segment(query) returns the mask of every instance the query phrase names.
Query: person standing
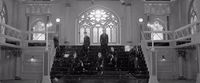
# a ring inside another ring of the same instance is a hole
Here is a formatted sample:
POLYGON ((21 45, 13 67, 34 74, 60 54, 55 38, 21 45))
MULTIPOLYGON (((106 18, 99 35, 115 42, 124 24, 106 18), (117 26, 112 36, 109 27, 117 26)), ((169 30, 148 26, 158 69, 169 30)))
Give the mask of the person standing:
POLYGON ((87 34, 87 32, 84 32, 84 39, 83 46, 87 48, 90 46, 90 38, 87 34))
POLYGON ((103 34, 101 34, 100 38, 100 42, 102 47, 107 47, 108 45, 108 34, 107 36, 106 31, 107 30, 103 29, 103 34))
POLYGON ((109 53, 108 44, 108 34, 107 36, 106 31, 107 30, 103 29, 103 32, 100 37, 101 51, 101 53, 104 60, 108 55, 109 53))

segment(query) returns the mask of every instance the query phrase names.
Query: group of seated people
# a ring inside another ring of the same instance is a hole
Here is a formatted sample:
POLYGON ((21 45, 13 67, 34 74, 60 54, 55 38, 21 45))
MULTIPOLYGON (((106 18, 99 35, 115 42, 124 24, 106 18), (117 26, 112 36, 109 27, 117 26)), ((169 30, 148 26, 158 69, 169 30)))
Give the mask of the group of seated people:
POLYGON ((89 75, 99 74, 102 75, 104 74, 104 71, 124 71, 122 68, 121 70, 121 66, 126 65, 126 66, 128 69, 127 70, 125 69, 125 71, 129 71, 131 73, 141 73, 140 69, 141 70, 146 72, 147 71, 145 63, 141 49, 138 49, 138 47, 134 48, 127 53, 126 55, 124 51, 122 51, 122 55, 118 52, 117 52, 115 48, 111 47, 108 46, 108 36, 105 31, 106 30, 103 30, 103 34, 100 37, 100 44, 101 44, 100 48, 93 50, 92 46, 90 46, 90 39, 86 32, 84 33, 85 35, 83 44, 81 47, 81 49, 77 49, 77 48, 70 54, 69 52, 69 55, 65 56, 66 53, 59 53, 65 51, 66 51, 66 49, 58 51, 58 56, 62 57, 60 58, 58 58, 57 55, 55 57, 53 67, 51 70, 51 72, 52 76, 57 74, 58 76, 59 72, 58 74, 59 70, 61 75, 62 74, 69 75, 82 75, 80 74, 89 75), (121 55, 125 59, 120 58, 121 55), (64 59, 63 56, 65 57, 64 59))
MULTIPOLYGON (((81 52, 81 55, 84 56, 80 58, 82 59, 79 59, 83 67, 84 67, 83 70, 84 71, 88 72, 88 70, 93 70, 100 71, 104 70, 104 66, 110 66, 107 68, 112 67, 116 67, 116 60, 114 52, 114 48, 109 48, 108 45, 108 35, 107 35, 105 30, 103 30, 103 34, 101 34, 100 39, 100 52, 98 52, 98 58, 97 56, 96 61, 93 61, 89 60, 89 56, 88 52, 89 54, 90 44, 90 39, 88 35, 87 37, 87 32, 84 32, 84 40, 81 52), (87 66, 92 66, 90 67, 85 67, 87 66)), ((109 70, 113 69, 115 68, 112 68, 109 70)))

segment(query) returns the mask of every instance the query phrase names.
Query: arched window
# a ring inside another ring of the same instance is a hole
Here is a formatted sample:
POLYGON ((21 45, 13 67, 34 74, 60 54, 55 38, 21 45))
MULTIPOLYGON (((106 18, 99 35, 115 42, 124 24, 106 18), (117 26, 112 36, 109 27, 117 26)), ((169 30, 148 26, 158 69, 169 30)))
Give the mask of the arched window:
POLYGON ((84 32, 87 32, 87 35, 90 37, 92 44, 99 44, 100 42, 100 36, 103 32, 103 28, 105 28, 109 38, 108 41, 109 39, 109 44, 115 44, 119 43, 118 40, 119 40, 118 36, 119 32, 119 20, 117 16, 112 12, 102 7, 95 7, 91 9, 84 12, 79 16, 78 21, 78 33, 79 31, 78 39, 79 43, 83 43, 84 36, 84 32))
MULTIPOLYGON (((197 13, 193 5, 192 4, 192 8, 191 6, 189 17, 190 15, 189 19, 189 23, 193 23, 199 20, 197 18, 197 13)), ((197 31, 196 28, 197 30, 196 25, 194 25, 191 29, 191 34, 195 34, 193 33, 197 31)))
POLYGON ((33 29, 31 31, 35 32, 33 33, 31 38, 33 39, 31 40, 45 40, 45 33, 39 33, 41 32, 45 32, 45 23, 41 20, 39 19, 35 21, 31 29, 33 29))
MULTIPOLYGON (((2 0, 0 0, 0 22, 3 23, 7 24, 8 19, 7 16, 7 10, 5 2, 2 0)), ((5 26, 1 26, 0 24, 0 32, 1 34, 5 34, 5 26)))
MULTIPOLYGON (((162 19, 156 18, 153 20, 153 22, 147 24, 148 28, 150 28, 151 31, 165 31, 166 29, 166 23, 162 23, 165 21, 160 20, 162 19)), ((151 40, 164 40, 165 39, 164 35, 165 37, 164 33, 160 32, 161 33, 151 33, 151 40)))

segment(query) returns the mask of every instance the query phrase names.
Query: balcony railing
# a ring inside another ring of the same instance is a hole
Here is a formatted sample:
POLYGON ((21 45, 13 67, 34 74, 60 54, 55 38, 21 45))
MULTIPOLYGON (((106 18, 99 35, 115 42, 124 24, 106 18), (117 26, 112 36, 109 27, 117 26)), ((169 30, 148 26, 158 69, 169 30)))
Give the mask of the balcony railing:
MULTIPOLYGON (((2 23, 0 23, 0 45, 8 46, 12 47, 21 48, 23 46, 28 46, 28 43, 42 43, 46 44, 48 42, 46 41, 51 42, 52 42, 52 39, 44 40, 31 40, 31 35, 37 33, 45 34, 46 37, 47 31, 40 31, 36 32, 28 31, 22 31, 9 25, 2 23)), ((52 37, 55 32, 53 31, 48 31, 48 36, 51 36, 52 37)))
POLYGON ((142 39, 146 41, 147 43, 150 42, 154 41, 155 42, 175 42, 176 44, 175 46, 181 45, 185 44, 190 45, 192 44, 191 40, 192 42, 192 37, 196 34, 200 32, 200 22, 195 22, 190 24, 189 24, 179 28, 173 31, 143 31, 142 34, 142 39), (157 40, 151 40, 153 39, 152 36, 152 35, 156 35, 157 33, 157 36, 161 36, 158 34, 162 34, 162 37, 161 38, 157 40))

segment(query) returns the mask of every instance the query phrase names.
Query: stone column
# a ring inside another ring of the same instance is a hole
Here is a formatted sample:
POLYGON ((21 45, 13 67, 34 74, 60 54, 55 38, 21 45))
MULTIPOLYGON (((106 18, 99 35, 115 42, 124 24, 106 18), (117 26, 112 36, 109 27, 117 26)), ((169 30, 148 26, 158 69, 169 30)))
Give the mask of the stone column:
POLYGON ((2 50, 0 45, 0 56, 1 54, 0 59, 0 83, 1 83, 2 77, 2 51, 1 53, 2 50))
POLYGON ((129 42, 132 41, 132 19, 131 21, 132 17, 131 14, 132 16, 131 12, 132 14, 131 8, 131 4, 127 5, 125 5, 126 11, 126 18, 127 16, 126 21, 127 28, 127 32, 126 36, 127 35, 126 37, 128 38, 125 40, 129 42))
POLYGON ((150 56, 151 60, 151 68, 149 72, 150 72, 150 74, 149 83, 159 83, 157 77, 157 53, 154 48, 153 50, 152 48, 151 53, 151 58, 150 56))
MULTIPOLYGON (((60 28, 60 32, 61 36, 60 39, 62 44, 72 43, 71 39, 72 41, 71 36, 72 38, 72 33, 70 33, 74 31, 72 28, 71 24, 70 23, 70 19, 71 19, 70 15, 71 9, 70 11, 71 7, 70 9, 71 5, 70 3, 66 3, 65 6, 64 21, 61 21, 61 24, 63 24, 60 28)), ((80 34, 76 33, 75 34, 75 43, 77 43, 78 42, 76 37, 78 37, 76 36, 80 34)), ((79 30, 76 30, 77 28, 76 24, 75 26, 75 31, 77 31, 79 30)))
POLYGON ((185 79, 184 75, 183 74, 183 61, 184 63, 183 59, 184 61, 183 57, 187 56, 185 55, 186 53, 187 52, 183 49, 179 49, 177 50, 178 54, 178 68, 179 70, 178 75, 179 73, 178 79, 181 80, 185 79))
POLYGON ((21 51, 20 52, 21 48, 20 50, 19 48, 20 54, 19 53, 16 57, 16 70, 15 77, 16 75, 15 79, 21 79, 21 70, 22 64, 21 60, 22 62, 21 51))
POLYGON ((50 76, 49 62, 49 58, 50 54, 49 54, 48 50, 45 50, 43 57, 43 72, 42 83, 51 83, 50 76))
POLYGON ((197 74, 196 83, 200 83, 200 45, 196 45, 197 52, 198 62, 198 67, 199 71, 198 69, 199 73, 197 74))

